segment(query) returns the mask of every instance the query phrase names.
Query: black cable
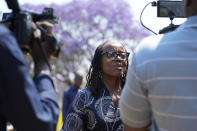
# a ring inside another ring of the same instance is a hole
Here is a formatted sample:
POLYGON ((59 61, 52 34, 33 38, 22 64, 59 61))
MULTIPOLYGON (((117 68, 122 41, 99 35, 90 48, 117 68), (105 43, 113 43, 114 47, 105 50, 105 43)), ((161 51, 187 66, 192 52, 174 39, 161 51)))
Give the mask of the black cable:
POLYGON ((142 15, 146 7, 150 4, 153 4, 151 5, 155 4, 155 1, 151 2, 149 2, 143 9, 140 15, 140 22, 142 26, 156 35, 158 34, 156 33, 149 28, 144 25, 142 21, 142 15))

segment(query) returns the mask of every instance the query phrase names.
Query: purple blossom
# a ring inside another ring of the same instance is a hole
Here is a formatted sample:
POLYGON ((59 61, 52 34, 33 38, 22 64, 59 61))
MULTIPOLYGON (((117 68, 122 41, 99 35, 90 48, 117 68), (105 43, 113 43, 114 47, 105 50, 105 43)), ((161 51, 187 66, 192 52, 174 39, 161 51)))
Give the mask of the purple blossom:
MULTIPOLYGON (((95 45, 91 44, 98 41, 102 41, 108 39, 117 39, 121 41, 128 40, 139 42, 143 38, 149 34, 145 29, 141 27, 139 23, 133 20, 133 14, 129 5, 125 0, 73 0, 73 1, 59 5, 58 4, 44 5, 35 5, 27 4, 23 5, 24 8, 34 10, 38 12, 42 12, 42 11, 45 6, 54 8, 56 10, 57 14, 60 18, 59 24, 55 26, 55 35, 60 36, 59 40, 63 43, 62 50, 61 59, 58 59, 58 61, 63 61, 58 65, 57 63, 56 65, 58 69, 62 68, 67 72, 75 72, 79 67, 84 60, 84 58, 91 60, 92 57, 95 50, 95 45)), ((133 45, 130 45, 130 48, 133 49, 133 45)))

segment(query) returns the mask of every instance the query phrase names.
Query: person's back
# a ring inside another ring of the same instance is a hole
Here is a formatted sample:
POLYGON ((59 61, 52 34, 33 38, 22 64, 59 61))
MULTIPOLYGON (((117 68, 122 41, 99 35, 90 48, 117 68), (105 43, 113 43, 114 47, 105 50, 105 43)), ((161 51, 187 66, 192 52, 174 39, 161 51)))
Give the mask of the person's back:
POLYGON ((73 85, 68 88, 64 90, 63 99, 63 105, 62 109, 63 115, 63 122, 66 120, 67 114, 72 103, 72 102, 74 99, 78 91, 78 89, 73 85))
MULTIPOLYGON (((154 44, 154 38, 147 39, 143 41, 136 51, 133 57, 132 66, 129 70, 126 84, 121 97, 121 116, 125 124, 128 125, 128 129, 139 128, 143 128, 147 126, 154 120, 155 130, 180 131, 192 131, 197 129, 197 108, 196 104, 197 98, 197 87, 196 89, 197 81, 197 36, 197 16, 190 16, 188 20, 177 29, 171 33, 165 34, 159 42, 154 44)), ((192 4, 196 4, 195 0, 194 0, 192 4)))
MULTIPOLYGON (((168 34, 163 37, 159 44, 146 49, 139 49, 139 53, 137 50, 135 57, 138 61, 136 61, 136 66, 137 74, 143 82, 143 86, 144 92, 147 92, 147 96, 150 103, 153 115, 156 123, 159 129, 178 131, 183 130, 192 131, 196 125, 197 119, 197 109, 196 105, 197 95, 197 91, 196 87, 197 83, 197 69, 196 71, 197 63, 197 37, 191 34, 197 34, 197 30, 189 29, 190 28, 182 30, 183 24, 182 27, 173 32, 168 34), (137 54, 140 53, 140 55, 137 54)), ((150 45, 151 43, 145 43, 150 45)))
POLYGON ((63 96, 63 105, 62 109, 63 115, 63 122, 65 122, 67 115, 67 114, 74 99, 79 90, 82 83, 83 78, 82 75, 76 73, 75 75, 74 84, 69 87, 70 88, 65 89, 63 96))
POLYGON ((34 77, 34 82, 30 77, 28 73, 28 69, 25 63, 23 55, 15 39, 9 30, 1 25, 0 26, 0 55, 1 59, 0 64, 0 131, 6 131, 6 122, 8 121, 12 123, 14 127, 17 131, 55 131, 59 112, 57 99, 52 80, 49 74, 42 73, 42 68, 38 68, 40 69, 34 77))

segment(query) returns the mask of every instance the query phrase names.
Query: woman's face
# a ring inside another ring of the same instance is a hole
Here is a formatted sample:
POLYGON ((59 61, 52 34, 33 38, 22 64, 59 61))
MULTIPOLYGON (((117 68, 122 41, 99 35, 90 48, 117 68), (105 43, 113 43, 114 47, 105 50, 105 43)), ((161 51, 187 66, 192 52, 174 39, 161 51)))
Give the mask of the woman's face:
POLYGON ((106 75, 114 77, 119 77, 126 72, 127 68, 127 62, 128 54, 123 46, 119 42, 113 41, 109 41, 103 46, 102 59, 102 67, 103 75, 106 75))

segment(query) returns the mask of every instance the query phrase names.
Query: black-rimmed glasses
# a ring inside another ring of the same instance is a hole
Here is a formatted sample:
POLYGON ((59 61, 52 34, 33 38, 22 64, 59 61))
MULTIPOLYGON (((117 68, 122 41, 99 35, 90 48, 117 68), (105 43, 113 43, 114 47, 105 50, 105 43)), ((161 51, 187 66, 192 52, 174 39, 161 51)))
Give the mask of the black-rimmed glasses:
POLYGON ((112 51, 110 52, 111 51, 102 53, 102 55, 106 54, 107 57, 110 58, 116 59, 118 56, 123 60, 125 60, 129 57, 130 53, 128 52, 116 52, 112 51))

